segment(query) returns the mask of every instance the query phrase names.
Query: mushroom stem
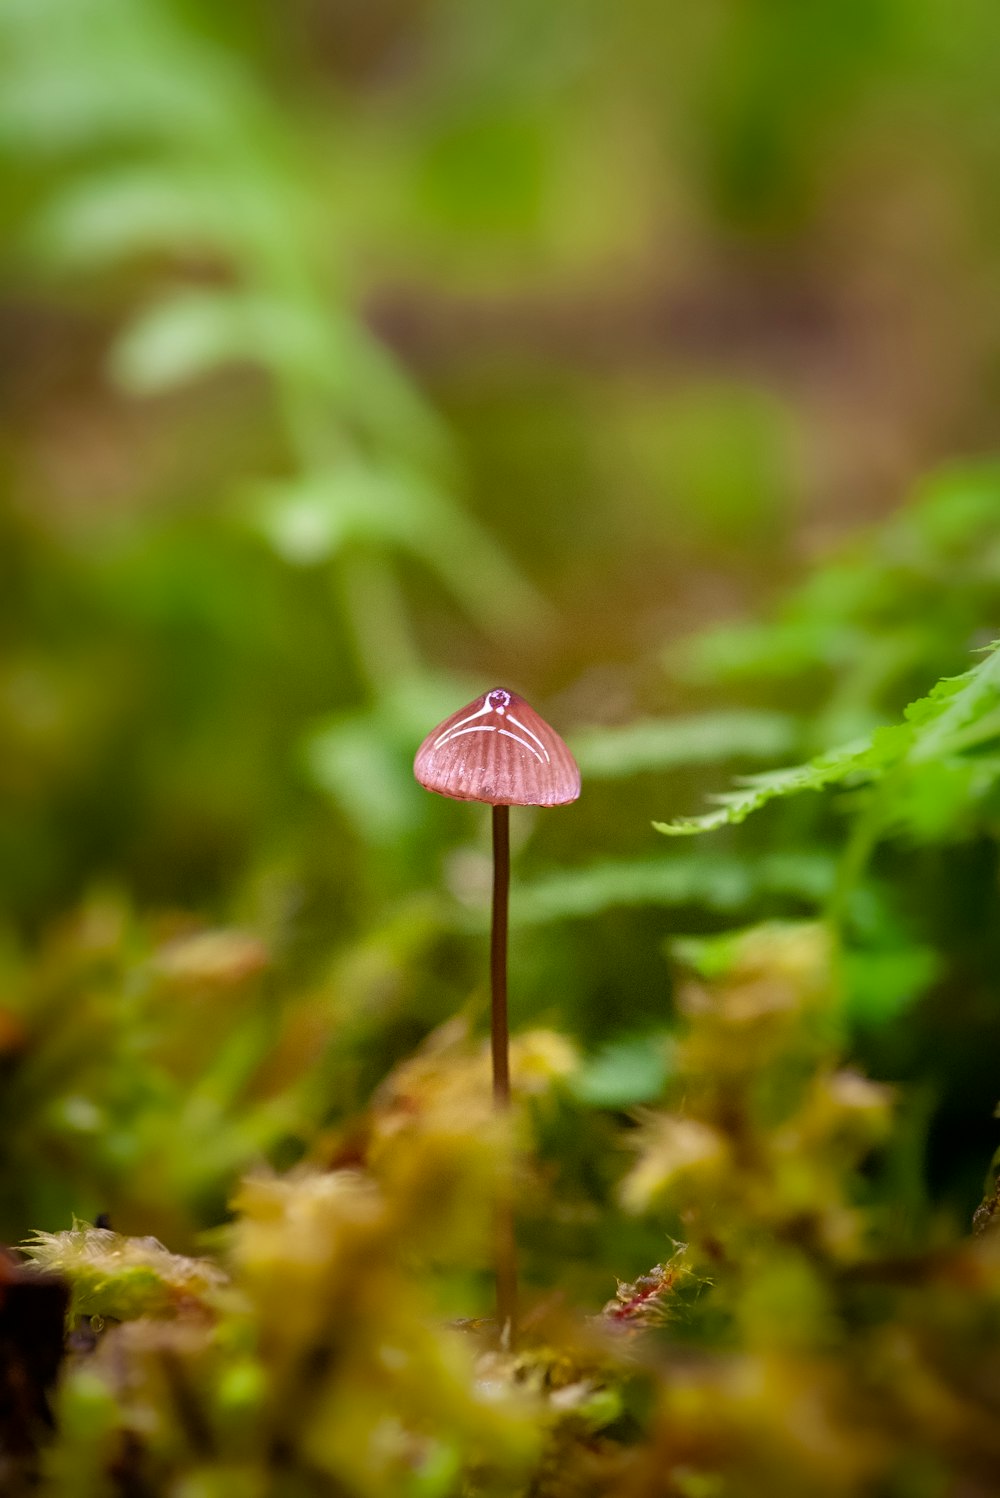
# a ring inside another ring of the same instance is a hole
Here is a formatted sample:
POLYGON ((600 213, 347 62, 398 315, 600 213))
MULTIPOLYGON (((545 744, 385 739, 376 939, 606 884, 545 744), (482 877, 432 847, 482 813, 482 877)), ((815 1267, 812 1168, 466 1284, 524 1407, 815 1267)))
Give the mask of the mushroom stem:
POLYGON ((494 1103, 498 1109, 507 1107, 510 1100, 507 983, 507 941, 510 856, 509 851, 509 806, 495 804, 492 808, 493 857, 494 872, 493 877, 491 937, 491 1047, 494 1103))
MULTIPOLYGON (((491 1045, 494 1107, 500 1111, 507 1111, 510 1101, 508 1008, 507 1003, 507 952, 509 873, 509 806, 495 804, 492 808, 493 853, 494 869, 491 932, 491 1045)), ((515 1227, 512 1198, 507 1188, 498 1198, 496 1210, 496 1291, 497 1315, 501 1336, 508 1345, 512 1345, 515 1333, 517 1280, 515 1227)))

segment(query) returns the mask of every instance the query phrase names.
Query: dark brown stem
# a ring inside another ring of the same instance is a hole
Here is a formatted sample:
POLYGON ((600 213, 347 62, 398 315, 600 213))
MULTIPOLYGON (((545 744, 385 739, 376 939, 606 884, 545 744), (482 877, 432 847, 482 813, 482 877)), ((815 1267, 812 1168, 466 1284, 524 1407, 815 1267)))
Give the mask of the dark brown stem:
MULTIPOLYGON (((509 806, 495 804, 492 809, 493 852, 494 868, 491 933, 491 1045, 494 1107, 506 1112, 510 1102, 508 1009, 507 998, 507 952, 509 877, 509 806)), ((497 1317, 502 1334, 511 1345, 514 1338, 516 1314, 516 1248, 513 1206, 507 1187, 497 1200, 496 1223, 496 1275, 497 1317)))
POLYGON ((510 1101, 507 981, 507 952, 509 873, 509 806, 493 805, 492 812, 494 876, 493 880, 491 938, 491 1047, 494 1102, 498 1108, 505 1108, 510 1101))

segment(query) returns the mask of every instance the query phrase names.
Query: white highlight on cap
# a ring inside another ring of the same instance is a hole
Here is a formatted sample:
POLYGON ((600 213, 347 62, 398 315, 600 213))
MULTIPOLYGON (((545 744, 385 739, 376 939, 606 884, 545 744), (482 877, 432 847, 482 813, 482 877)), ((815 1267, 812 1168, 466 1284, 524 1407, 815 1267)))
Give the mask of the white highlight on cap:
POLYGON ((538 746, 544 756, 546 762, 550 762, 550 757, 541 739, 531 730, 527 726, 523 724, 511 714, 508 721, 513 724, 524 733, 528 734, 538 746))
MULTIPOLYGON (((538 761, 542 764, 542 756, 525 740, 503 728, 498 730, 500 734, 511 738, 530 751, 538 761)), ((509 721, 515 721, 512 717, 509 721)), ((545 758, 548 759, 547 753, 545 758)))
POLYGON ((434 748, 440 747, 458 737, 479 732, 494 732, 498 731, 495 725, 482 724, 466 728, 456 728, 450 731, 435 742, 434 748))
POLYGON ((462 729, 464 724, 470 723, 493 710, 487 699, 479 710, 456 724, 438 737, 435 741, 433 748, 439 747, 456 735, 458 731, 462 729))

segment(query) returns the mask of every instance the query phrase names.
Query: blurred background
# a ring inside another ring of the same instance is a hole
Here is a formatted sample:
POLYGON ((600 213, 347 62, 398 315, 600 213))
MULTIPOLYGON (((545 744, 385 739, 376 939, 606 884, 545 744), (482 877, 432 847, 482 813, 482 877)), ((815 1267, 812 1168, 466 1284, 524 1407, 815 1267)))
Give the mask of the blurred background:
MULTIPOLYGON (((890 720, 994 636, 1000 597, 1000 477, 992 464, 1000 383, 999 10, 979 0, 711 0, 699 5, 563 0, 243 0, 0 0, 3 268, 0 466, 0 1058, 4 1067, 0 1231, 9 1238, 108 1209, 123 1230, 160 1232, 179 1247, 221 1217, 235 1175, 261 1154, 283 1165, 345 1125, 389 1068, 456 1011, 483 1026, 489 818, 421 792, 410 776, 414 748, 440 718, 494 684, 520 690, 579 752, 585 793, 575 808, 515 817, 514 1023, 557 1026, 586 1057, 577 1097, 607 1117, 659 1095, 671 1022, 670 940, 765 920, 816 917, 842 889, 846 804, 807 797, 698 843, 665 843, 650 823, 698 810, 735 775, 797 761, 890 720)), ((911 1198, 967 1215, 996 1141, 996 843, 993 811, 971 819, 944 810, 916 839, 882 848, 851 889, 844 1047, 910 1091, 911 1198)))

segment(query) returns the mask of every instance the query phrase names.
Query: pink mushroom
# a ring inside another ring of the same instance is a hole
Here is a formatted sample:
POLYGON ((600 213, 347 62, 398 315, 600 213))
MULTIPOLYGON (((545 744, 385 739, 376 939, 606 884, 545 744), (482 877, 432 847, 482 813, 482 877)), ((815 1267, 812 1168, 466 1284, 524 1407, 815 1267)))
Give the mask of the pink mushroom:
MULTIPOLYGON (((507 946, 509 882, 509 806, 518 805, 547 807, 573 802, 580 794, 580 772, 565 742, 520 695, 497 687, 453 714, 430 733, 418 749, 414 764, 415 777, 427 790, 459 800, 483 802, 492 806, 493 874, 491 937, 491 1045, 494 1103, 500 1109, 508 1107, 510 1097, 507 986, 507 946)), ((516 1277, 512 1214, 508 1207, 498 1223, 497 1310, 501 1328, 513 1336, 516 1299, 516 1277)))

